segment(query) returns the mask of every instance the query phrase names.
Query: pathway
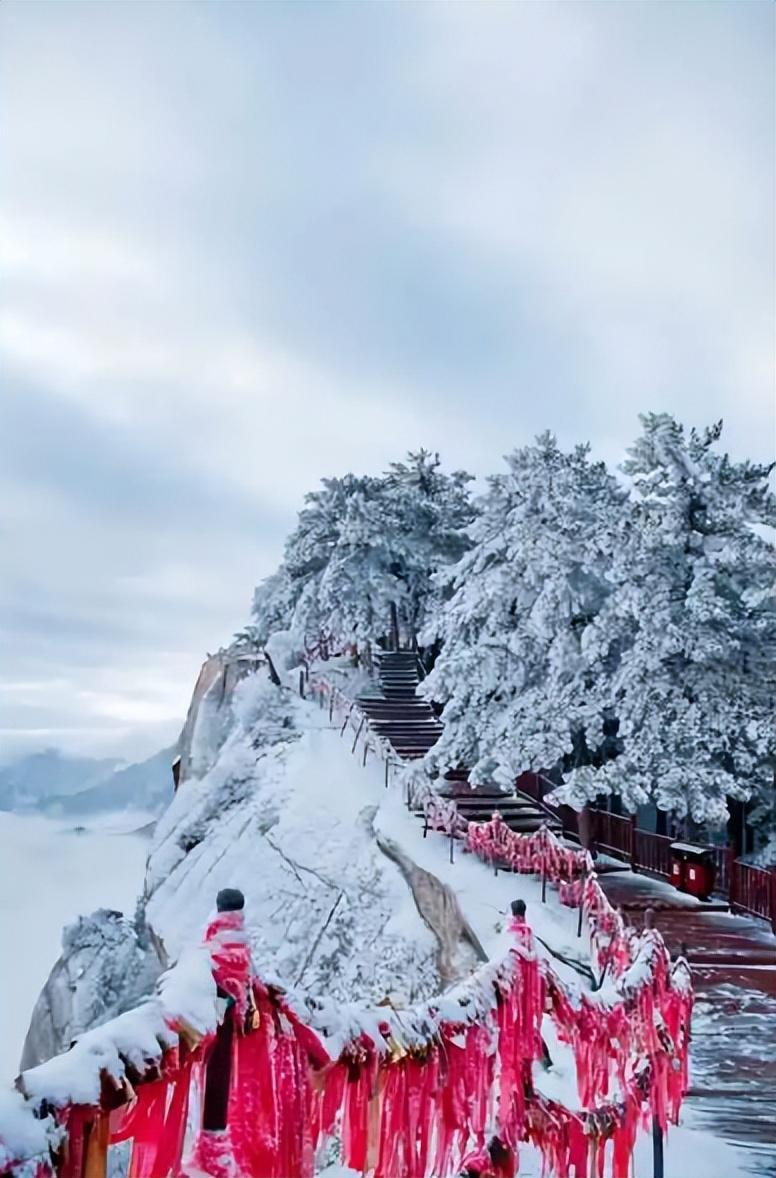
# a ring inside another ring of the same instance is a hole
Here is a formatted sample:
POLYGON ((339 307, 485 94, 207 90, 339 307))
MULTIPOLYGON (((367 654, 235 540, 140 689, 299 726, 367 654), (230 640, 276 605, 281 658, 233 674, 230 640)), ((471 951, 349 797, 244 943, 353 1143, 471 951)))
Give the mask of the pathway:
MULTIPOLYGON (((691 1087, 685 1105, 692 1123, 726 1140, 741 1151, 744 1163, 757 1178, 776 1178, 776 940, 764 922, 744 916, 731 915, 723 904, 707 904, 679 894, 667 884, 643 875, 618 872, 601 876, 602 885, 612 903, 621 906, 632 923, 641 925, 646 907, 656 909, 656 923, 673 953, 684 943, 688 947, 696 995, 691 1087)), ((686 1178, 718 1178, 714 1176, 687 1174, 686 1178)))

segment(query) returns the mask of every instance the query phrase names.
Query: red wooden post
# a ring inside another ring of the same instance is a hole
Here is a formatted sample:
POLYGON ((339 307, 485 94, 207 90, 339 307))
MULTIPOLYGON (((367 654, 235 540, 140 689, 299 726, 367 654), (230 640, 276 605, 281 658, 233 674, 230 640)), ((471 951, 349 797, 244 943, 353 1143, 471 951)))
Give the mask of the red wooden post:
POLYGON ((726 880, 726 886, 725 890, 730 904, 732 905, 734 897, 734 888, 733 884, 734 874, 735 850, 731 845, 727 845, 724 850, 724 856, 726 880))
POLYGON ((771 869, 771 893, 770 898, 771 920, 772 930, 776 935, 776 867, 771 869))
POLYGON ((734 910, 738 897, 738 865, 733 848, 730 848, 731 855, 729 865, 729 871, 730 875, 729 880, 728 900, 731 911, 734 910))

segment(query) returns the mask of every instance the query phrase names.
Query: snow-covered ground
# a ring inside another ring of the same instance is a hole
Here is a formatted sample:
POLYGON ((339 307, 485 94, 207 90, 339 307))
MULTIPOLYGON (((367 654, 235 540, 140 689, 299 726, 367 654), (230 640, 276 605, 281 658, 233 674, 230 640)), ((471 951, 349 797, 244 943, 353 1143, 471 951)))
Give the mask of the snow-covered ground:
MULTIPOLYGON (((560 906, 551 890, 544 905, 538 880, 495 873, 458 847, 451 866, 447 838, 432 832, 424 840, 421 823, 405 810, 398 783, 385 790, 383 765, 371 757, 363 768, 360 754, 323 711, 288 694, 277 696, 256 680, 239 691, 235 710, 243 719, 213 756, 209 773, 186 780, 157 828, 146 885, 151 896, 147 916, 172 957, 199 940, 219 886, 238 885, 247 893, 246 913, 257 966, 290 984, 364 1003, 379 1001, 388 991, 411 1000, 438 991, 434 935, 423 921, 397 865, 383 848, 388 845, 453 889, 463 914, 489 956, 497 954, 509 901, 519 895, 527 902, 529 920, 541 940, 570 956, 586 957, 586 937, 576 938, 577 914, 560 906)), ((99 906, 131 911, 142 882, 147 840, 127 832, 142 822, 104 823, 80 835, 63 823, 0 814, 0 938, 13 967, 1 970, 0 1063, 5 1078, 13 1076, 33 1003, 58 953, 61 925, 99 906)), ((668 1138, 664 1178, 738 1178, 745 1173, 736 1151, 688 1121, 668 1138)), ((571 1058, 546 1024, 544 1030, 554 1065, 536 1078, 546 1094, 573 1106, 576 1094, 571 1058)), ((638 1143, 634 1178, 648 1178, 653 1173, 649 1137, 638 1143)), ((521 1178, 538 1178, 540 1161, 529 1148, 521 1150, 521 1178)), ((555 968, 569 982, 579 981, 576 974, 556 961, 555 968)), ((225 717, 216 717, 209 730, 217 732, 225 717)))
POLYGON ((99 907, 113 908, 131 914, 142 886, 145 861, 149 844, 147 838, 132 833, 150 821, 147 814, 104 816, 94 821, 80 819, 87 830, 76 834, 72 823, 0 811, 0 1058, 0 1076, 5 1082, 15 1074, 33 1006, 59 954, 62 926, 99 907))

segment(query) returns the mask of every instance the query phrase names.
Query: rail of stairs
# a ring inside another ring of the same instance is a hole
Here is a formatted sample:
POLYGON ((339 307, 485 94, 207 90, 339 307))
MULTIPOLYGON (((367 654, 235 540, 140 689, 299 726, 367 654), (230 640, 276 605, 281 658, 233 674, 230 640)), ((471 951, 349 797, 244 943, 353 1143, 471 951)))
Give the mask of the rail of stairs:
MULTIPOLYGON (((375 661, 375 694, 364 694, 356 700, 357 705, 376 734, 389 744, 400 759, 408 761, 422 759, 437 742, 444 728, 429 703, 417 694, 420 679, 418 656, 412 651, 380 652, 375 661)), ((440 795, 454 800, 460 817, 468 821, 488 821, 496 809, 514 833, 530 834, 545 826, 560 834, 562 823, 535 800, 491 784, 472 786, 466 769, 452 769, 445 774, 437 789, 440 795)))

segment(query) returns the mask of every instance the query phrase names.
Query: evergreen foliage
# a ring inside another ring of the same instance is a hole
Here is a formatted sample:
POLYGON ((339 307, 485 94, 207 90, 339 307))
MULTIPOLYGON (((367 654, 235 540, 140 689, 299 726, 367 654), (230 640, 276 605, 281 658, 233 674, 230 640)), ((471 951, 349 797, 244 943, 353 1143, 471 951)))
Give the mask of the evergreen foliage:
POLYGON ((523 770, 555 771, 559 798, 579 807, 601 794, 617 795, 630 812, 646 801, 698 823, 722 824, 730 798, 752 800, 753 815, 768 821, 774 806, 776 671, 776 607, 774 600, 776 502, 769 488, 770 467, 733 461, 718 448, 722 424, 689 433, 668 414, 647 414, 618 479, 582 445, 564 453, 550 433, 508 455, 506 472, 490 477, 485 494, 473 502, 465 472, 443 473, 437 454, 411 453, 380 477, 348 475, 327 480, 307 497, 279 570, 256 590, 250 636, 262 645, 277 630, 289 630, 298 649, 371 645, 390 642, 393 626, 403 646, 423 645, 441 653, 422 690, 443 708, 444 734, 426 760, 431 771, 465 766, 474 781, 512 782, 523 770))
POLYGON ((459 558, 467 546, 466 529, 473 515, 468 488, 470 476, 463 472, 443 473, 438 456, 422 450, 393 465, 383 477, 349 475, 323 480, 321 489, 308 494, 296 528, 287 541, 282 567, 256 590, 250 636, 262 645, 277 628, 291 629, 301 649, 317 648, 320 641, 363 648, 389 638, 394 615, 402 644, 412 645, 436 592, 431 580, 440 567, 459 558))

